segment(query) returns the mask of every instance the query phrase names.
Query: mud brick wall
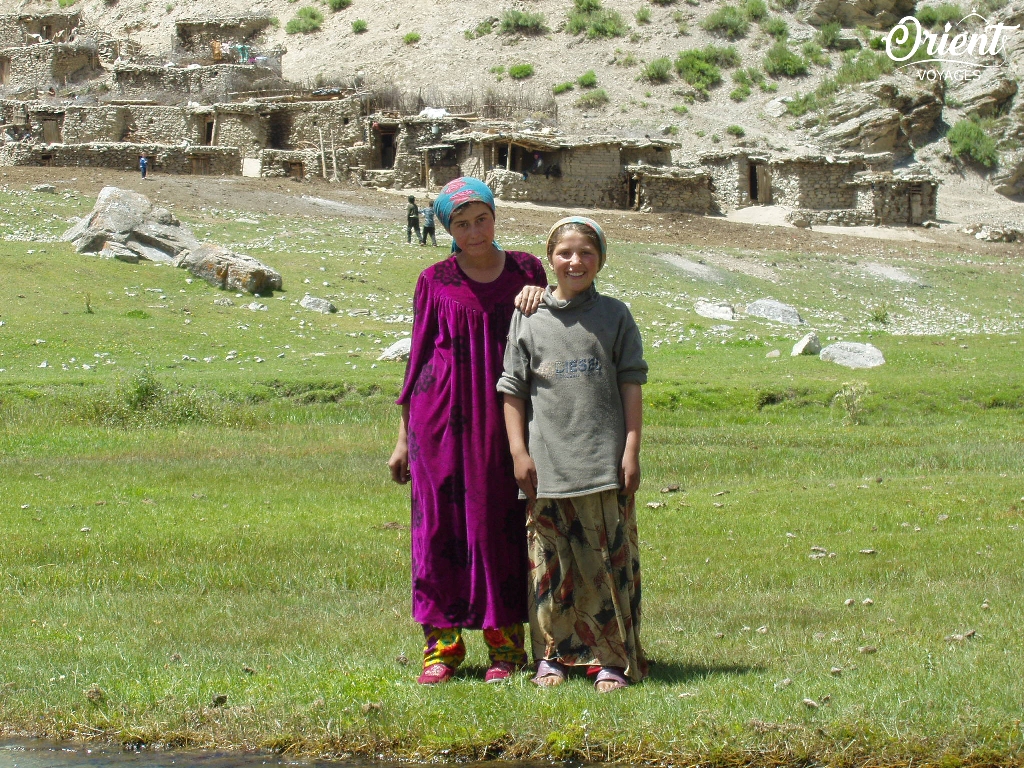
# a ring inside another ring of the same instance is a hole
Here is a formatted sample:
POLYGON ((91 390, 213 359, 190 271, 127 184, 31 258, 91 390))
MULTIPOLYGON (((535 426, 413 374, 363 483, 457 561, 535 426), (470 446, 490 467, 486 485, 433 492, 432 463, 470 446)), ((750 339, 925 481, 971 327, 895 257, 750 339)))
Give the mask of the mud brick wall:
POLYGON ((170 146, 154 144, 112 143, 47 145, 11 144, 0 146, 0 165, 16 165, 90 167, 110 168, 137 172, 140 155, 144 153, 150 158, 150 169, 157 173, 192 174, 194 167, 193 158, 204 159, 208 174, 240 175, 241 159, 234 148, 199 147, 184 151, 181 146, 170 146))
MULTIPOLYGON (((213 141, 213 145, 237 147, 242 157, 249 158, 257 158, 267 142, 267 121, 254 114, 226 112, 217 113, 213 141)), ((192 123, 197 143, 205 143, 205 134, 206 116, 196 116, 202 119, 192 118, 192 123)))
POLYGON ((712 212, 714 205, 713 195, 710 188, 710 179, 706 176, 680 179, 668 177, 655 177, 645 176, 641 181, 637 191, 640 207, 651 212, 682 212, 705 214, 712 212))
POLYGON ((491 154, 490 146, 477 142, 472 142, 458 146, 458 156, 460 171, 460 175, 473 177, 482 180, 486 177, 488 160, 491 154))
MULTIPOLYGON (((543 188, 549 188, 553 192, 540 199, 546 202, 556 202, 568 205, 591 206, 606 208, 626 208, 628 191, 618 146, 610 145, 594 147, 577 147, 563 150, 561 156, 562 178, 546 180, 543 188)), ((540 181, 544 177, 530 176, 530 181, 540 181)))
POLYGON ((848 185, 854 173, 865 169, 863 164, 835 163, 781 163, 773 167, 773 199, 778 203, 800 208, 817 209, 848 209, 856 207, 856 191, 848 185), (784 198, 774 194, 779 185, 775 181, 786 174, 796 178, 789 189, 796 188, 796 198, 788 197, 784 198))
POLYGON ((8 80, 5 87, 12 90, 23 89, 45 89, 55 85, 62 85, 66 82, 76 82, 89 79, 99 74, 99 64, 96 52, 87 46, 44 44, 0 50, 0 56, 8 60, 8 80))

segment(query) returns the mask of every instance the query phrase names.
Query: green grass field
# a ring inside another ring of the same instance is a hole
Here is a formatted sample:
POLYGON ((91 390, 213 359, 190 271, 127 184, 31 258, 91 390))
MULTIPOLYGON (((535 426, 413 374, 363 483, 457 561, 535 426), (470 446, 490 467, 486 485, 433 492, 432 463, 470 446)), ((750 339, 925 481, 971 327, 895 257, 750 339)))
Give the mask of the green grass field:
MULTIPOLYGON (((404 364, 376 362, 379 351, 409 330, 415 275, 445 251, 406 246, 397 227, 209 209, 189 221, 200 235, 263 259, 283 273, 287 292, 259 299, 265 310, 213 304, 222 293, 171 268, 77 255, 55 239, 93 200, 0 190, 0 732, 144 743, 279 749, 302 754, 432 758, 543 757, 714 765, 1012 765, 1022 758, 1024 521, 1024 386, 1020 378, 1022 265, 1002 259, 939 253, 913 260, 896 252, 886 263, 915 275, 916 284, 881 279, 847 257, 801 253, 732 253, 735 264, 767 264, 780 278, 771 284, 736 269, 717 283, 700 282, 657 256, 667 252, 696 260, 698 252, 647 242, 615 245, 600 287, 630 302, 644 335, 652 379, 645 389, 644 482, 638 498, 645 593, 643 639, 653 663, 649 681, 600 698, 583 679, 554 690, 535 690, 524 676, 500 688, 483 685, 484 644, 471 634, 469 664, 455 683, 434 690, 414 685, 421 638, 409 615, 408 492, 387 480, 404 364), (793 303, 821 336, 873 342, 888 360, 881 368, 855 372, 788 351, 805 331, 744 317, 726 330, 692 312, 698 297, 744 303, 764 295, 793 303), (315 315, 296 306, 304 291, 333 299, 338 315, 315 315)), ((542 233, 498 228, 504 246, 538 251, 542 233)))

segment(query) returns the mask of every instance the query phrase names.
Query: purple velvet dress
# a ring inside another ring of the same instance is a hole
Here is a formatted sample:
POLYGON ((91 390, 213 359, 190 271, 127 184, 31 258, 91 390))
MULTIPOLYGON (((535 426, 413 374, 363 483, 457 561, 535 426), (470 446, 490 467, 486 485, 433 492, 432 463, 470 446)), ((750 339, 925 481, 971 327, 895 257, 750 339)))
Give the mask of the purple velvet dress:
POLYGON ((408 442, 412 491, 412 596, 414 620, 426 626, 493 629, 527 620, 527 558, 524 502, 519 501, 503 416, 502 398, 497 389, 515 297, 526 284, 546 286, 546 276, 540 260, 528 253, 506 252, 504 272, 490 284, 469 280, 453 256, 422 271, 415 290, 413 336, 405 382, 397 403, 409 406, 408 442))

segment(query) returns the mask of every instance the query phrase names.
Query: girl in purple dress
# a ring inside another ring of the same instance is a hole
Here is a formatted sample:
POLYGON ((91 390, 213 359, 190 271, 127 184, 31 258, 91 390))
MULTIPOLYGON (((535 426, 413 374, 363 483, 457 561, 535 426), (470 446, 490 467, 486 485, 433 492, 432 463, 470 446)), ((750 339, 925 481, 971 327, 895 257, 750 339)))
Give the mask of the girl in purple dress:
POLYGON ((543 264, 532 254, 501 250, 494 241, 494 197, 487 185, 466 176, 447 183, 434 203, 435 214, 454 239, 454 255, 422 271, 415 289, 412 345, 404 385, 398 400, 403 412, 397 444, 388 464, 394 481, 412 484, 412 570, 413 618, 423 626, 425 642, 421 685, 450 681, 465 656, 462 629, 481 629, 491 657, 486 682, 502 681, 526 663, 523 623, 527 617, 527 559, 524 502, 519 500, 496 383, 502 372, 505 344, 517 298, 532 312, 547 283, 543 264))

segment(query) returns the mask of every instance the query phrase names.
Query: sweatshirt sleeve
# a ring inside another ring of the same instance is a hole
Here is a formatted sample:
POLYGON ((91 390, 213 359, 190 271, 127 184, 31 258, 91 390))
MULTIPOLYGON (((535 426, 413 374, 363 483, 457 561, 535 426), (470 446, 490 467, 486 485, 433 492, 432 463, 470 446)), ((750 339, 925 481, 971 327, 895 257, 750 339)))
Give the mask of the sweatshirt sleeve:
POLYGON ((396 403, 400 405, 408 405, 417 381, 423 367, 430 359, 438 328, 436 312, 431 299, 428 280, 424 271, 419 277, 415 290, 413 304, 414 312, 411 347, 403 387, 396 403))
POLYGON ((643 357, 642 341, 639 330, 628 308, 623 307, 624 313, 613 353, 616 367, 618 385, 629 383, 644 385, 647 381, 648 366, 643 357))
POLYGON ((528 346, 525 341, 526 331, 526 319, 519 310, 516 310, 512 319, 504 356, 504 367, 503 372, 497 384, 498 393, 507 394, 525 400, 530 399, 530 357, 528 346))

